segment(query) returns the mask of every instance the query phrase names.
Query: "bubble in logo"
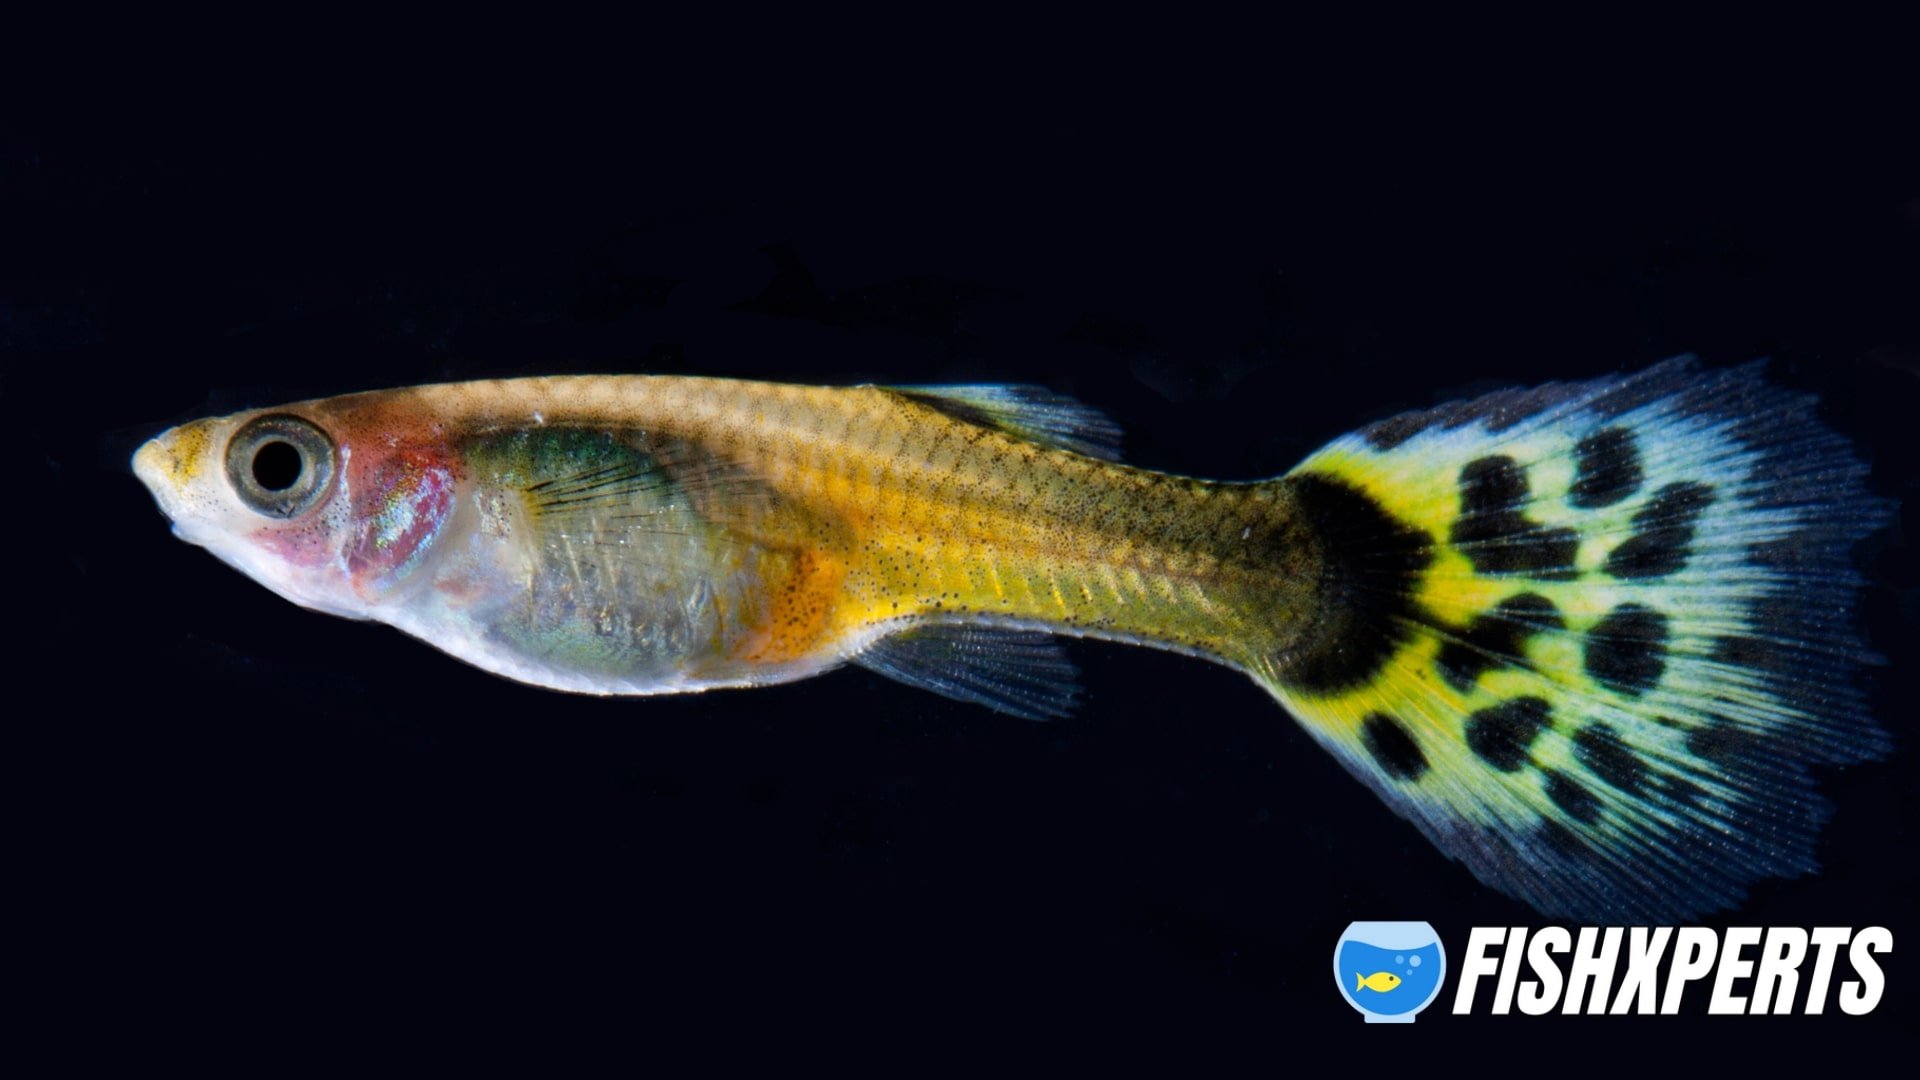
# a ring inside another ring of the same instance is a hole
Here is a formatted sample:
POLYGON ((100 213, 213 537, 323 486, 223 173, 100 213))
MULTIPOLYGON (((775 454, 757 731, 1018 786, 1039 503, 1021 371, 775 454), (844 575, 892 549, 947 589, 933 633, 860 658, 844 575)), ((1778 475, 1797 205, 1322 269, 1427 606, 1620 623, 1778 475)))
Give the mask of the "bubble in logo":
POLYGON ((1349 925, 1336 944, 1334 955, 1334 976, 1344 998, 1371 1023, 1408 1023, 1437 996, 1445 977, 1445 955, 1437 934, 1426 922, 1354 922, 1349 925))

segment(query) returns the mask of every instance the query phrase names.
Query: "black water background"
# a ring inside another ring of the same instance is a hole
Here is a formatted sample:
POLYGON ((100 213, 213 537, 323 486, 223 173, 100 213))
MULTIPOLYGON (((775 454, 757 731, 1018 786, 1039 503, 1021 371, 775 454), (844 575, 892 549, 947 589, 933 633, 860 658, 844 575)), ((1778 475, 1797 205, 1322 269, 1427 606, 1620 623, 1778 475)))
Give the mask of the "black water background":
MULTIPOLYGON (((390 630, 303 613, 169 535, 123 462, 141 437, 206 412, 420 381, 591 371, 710 373, 798 381, 1026 381, 1074 394, 1122 422, 1130 462, 1211 477, 1263 477, 1363 422, 1490 386, 1602 374, 1693 351, 1718 364, 1773 356, 1780 380, 1824 394, 1830 419, 1874 457, 1876 490, 1909 499, 1900 521, 1914 535, 1920 359, 1920 175, 1905 168, 1897 128, 1841 111, 1781 125, 1769 109, 1668 111, 1656 95, 1533 110, 1416 94, 1273 110, 1259 94, 1149 93, 1033 109, 983 91, 921 106, 869 94, 655 92, 634 112, 437 97, 430 105, 226 118, 175 116, 100 132, 54 121, 1 145, 0 386, 26 497, 11 510, 20 658, 11 674, 18 869, 35 998, 95 1046, 113 1037, 200 1048, 241 1029, 301 1040, 563 1013, 584 1031, 660 1039, 699 1019, 775 1041, 793 1030, 856 1044, 911 1030, 923 1058, 1014 1028, 1264 1039, 1356 1020, 1326 981, 1333 940, 1351 918, 1424 917, 1458 950, 1469 926, 1543 922, 1478 885, 1372 800, 1245 678, 1186 659, 1114 646, 1074 645, 1089 696, 1071 721, 1018 722, 849 671, 791 686, 672 699, 606 702, 528 690, 471 670, 390 630)), ((1901 744, 1891 761, 1835 774, 1822 877, 1770 884, 1717 924, 1889 925, 1905 949, 1916 939, 1913 717, 1920 694, 1920 570, 1897 532, 1864 546, 1878 710, 1901 744)), ((1897 958, 1885 1005, 1850 1029, 1911 1027, 1914 973, 1897 958)))

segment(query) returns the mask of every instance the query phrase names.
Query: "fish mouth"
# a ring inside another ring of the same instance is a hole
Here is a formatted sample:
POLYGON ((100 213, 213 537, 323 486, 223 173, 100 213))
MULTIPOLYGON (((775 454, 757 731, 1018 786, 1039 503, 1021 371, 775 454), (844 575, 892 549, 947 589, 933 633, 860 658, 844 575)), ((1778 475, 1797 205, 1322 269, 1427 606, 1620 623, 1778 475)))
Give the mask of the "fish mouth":
POLYGON ((131 463, 136 478, 146 487, 161 513, 170 521, 172 535, 185 542, 210 549, 215 549, 214 535, 192 510, 188 484, 192 471, 191 464, 182 461, 174 439, 177 428, 147 441, 135 453, 131 463))
POLYGON ((178 519, 177 510, 183 496, 206 465, 212 440, 212 422, 203 420, 181 425, 165 431, 142 444, 134 454, 131 464, 136 477, 145 485, 168 517, 178 519))
POLYGON ((171 494, 173 475, 176 471, 176 460, 167 443, 167 436, 163 434, 144 443, 133 456, 132 467, 134 474, 149 491, 169 519, 174 517, 171 494))

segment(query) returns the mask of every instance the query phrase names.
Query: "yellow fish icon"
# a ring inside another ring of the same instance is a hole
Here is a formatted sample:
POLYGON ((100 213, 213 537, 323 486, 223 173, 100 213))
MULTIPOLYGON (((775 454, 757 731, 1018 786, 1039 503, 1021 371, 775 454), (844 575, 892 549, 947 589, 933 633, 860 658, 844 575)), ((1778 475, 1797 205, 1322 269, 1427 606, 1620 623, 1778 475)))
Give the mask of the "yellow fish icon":
POLYGON ((1402 981, 1400 977, 1389 971, 1380 971, 1371 975, 1363 976, 1356 972, 1356 992, 1361 989, 1368 989, 1378 992, 1385 992, 1390 991, 1398 987, 1402 981))

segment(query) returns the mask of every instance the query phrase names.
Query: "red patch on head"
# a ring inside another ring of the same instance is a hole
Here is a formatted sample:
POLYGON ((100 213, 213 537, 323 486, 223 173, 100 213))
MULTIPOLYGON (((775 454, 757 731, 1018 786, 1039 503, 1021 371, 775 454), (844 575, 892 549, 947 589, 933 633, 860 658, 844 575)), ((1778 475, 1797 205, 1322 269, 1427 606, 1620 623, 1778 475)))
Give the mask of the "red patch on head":
POLYGON ((351 482, 353 538, 347 552, 347 564, 357 590, 365 596, 384 590, 416 566, 453 509, 456 476, 440 454, 403 446, 370 462, 365 454, 354 459, 351 482))
POLYGON ((299 522, 289 522, 263 526, 248 533, 249 540, 273 553, 288 564, 301 567, 314 567, 330 561, 333 556, 332 535, 324 514, 312 513, 299 522))

